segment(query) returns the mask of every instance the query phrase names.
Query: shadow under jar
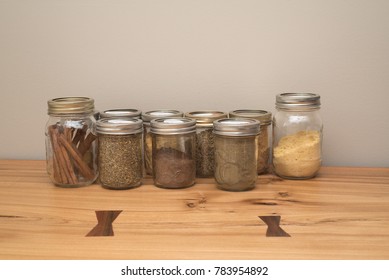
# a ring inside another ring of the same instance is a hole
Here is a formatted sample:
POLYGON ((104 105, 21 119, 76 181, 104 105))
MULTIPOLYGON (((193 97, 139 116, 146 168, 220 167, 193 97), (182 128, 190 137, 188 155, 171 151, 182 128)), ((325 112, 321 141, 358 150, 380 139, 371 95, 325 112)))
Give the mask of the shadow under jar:
POLYGON ((143 133, 142 120, 139 119, 113 118, 101 119, 97 121, 98 145, 99 180, 101 185, 106 188, 113 189, 127 189, 136 187, 141 185, 143 176, 143 161, 142 157, 143 147, 143 133))
POLYGON ((253 189, 255 187, 257 176, 257 154, 258 144, 257 144, 260 127, 259 121, 253 119, 231 118, 229 119, 221 119, 214 122, 215 146, 215 180, 219 189, 230 191, 245 191, 253 189))
POLYGON ((152 137, 152 154, 153 174, 154 184, 160 188, 176 189, 189 187, 195 184, 196 172, 195 144, 196 130, 195 121, 187 118, 164 118, 162 119, 155 119, 150 122, 150 130, 152 137))
POLYGON ((46 153, 47 171, 51 180, 55 185, 63 187, 77 187, 92 184, 96 179, 98 174, 97 167, 97 150, 94 111, 94 100, 87 97, 63 97, 53 99, 48 101, 48 111, 49 119, 46 125, 46 153))

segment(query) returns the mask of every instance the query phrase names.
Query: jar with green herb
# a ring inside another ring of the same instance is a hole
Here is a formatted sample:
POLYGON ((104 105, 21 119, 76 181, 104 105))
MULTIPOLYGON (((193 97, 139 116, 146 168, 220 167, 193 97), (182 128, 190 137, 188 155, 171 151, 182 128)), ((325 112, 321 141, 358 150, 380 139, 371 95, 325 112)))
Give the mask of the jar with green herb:
POLYGON ((205 178, 214 176, 214 167, 215 163, 214 156, 214 143, 213 126, 213 122, 218 119, 227 118, 227 114, 223 112, 219 111, 210 111, 204 110, 202 111, 195 111, 186 113, 185 116, 192 119, 196 120, 196 173, 197 177, 201 177, 205 178))
POLYGON ((63 97, 48 100, 48 112, 49 118, 47 122, 45 131, 46 139, 46 153, 47 171, 51 180, 55 185, 63 187, 77 187, 92 184, 96 179, 98 175, 97 160, 97 140, 94 113, 94 100, 87 97, 63 97))
POLYGON ((218 188, 229 191, 245 191, 253 189, 255 187, 257 176, 257 154, 258 144, 257 144, 260 127, 259 121, 254 119, 233 118, 227 119, 227 118, 214 121, 215 149, 215 178, 218 188))
POLYGON ((144 168, 147 175, 152 175, 152 139, 150 131, 150 121, 154 119, 161 118, 183 117, 183 112, 178 110, 162 109, 148 111, 142 113, 141 117, 143 121, 144 133, 144 168))
POLYGON ((257 166, 257 170, 258 174, 263 174, 268 172, 271 158, 270 154, 271 150, 272 137, 272 116, 271 112, 263 110, 249 109, 242 109, 229 112, 229 118, 250 118, 258 120, 260 123, 260 132, 258 136, 258 147, 257 166))
POLYGON ((152 153, 153 175, 154 184, 159 187, 164 188, 175 189, 188 187, 195 184, 196 172, 196 155, 195 151, 196 147, 196 128, 194 120, 186 118, 162 118, 152 120, 150 124, 150 129, 152 137, 152 153))
POLYGON ((136 187, 142 184, 143 172, 143 160, 142 156, 143 152, 143 122, 141 119, 121 118, 104 118, 97 121, 98 145, 99 180, 102 186, 111 189, 127 189, 136 187))

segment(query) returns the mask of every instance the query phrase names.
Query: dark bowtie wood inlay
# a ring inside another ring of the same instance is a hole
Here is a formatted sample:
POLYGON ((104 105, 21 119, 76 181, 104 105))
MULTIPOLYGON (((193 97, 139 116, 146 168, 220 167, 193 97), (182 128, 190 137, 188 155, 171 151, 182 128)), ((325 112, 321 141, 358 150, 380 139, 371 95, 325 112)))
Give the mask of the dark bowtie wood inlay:
POLYGON ((267 224, 268 228, 266 234, 267 237, 290 237, 290 235, 281 228, 280 225, 281 216, 259 216, 260 219, 267 224))
POLYGON ((122 211, 123 210, 118 210, 116 211, 95 211, 98 223, 86 236, 114 236, 114 233, 112 224, 122 211))

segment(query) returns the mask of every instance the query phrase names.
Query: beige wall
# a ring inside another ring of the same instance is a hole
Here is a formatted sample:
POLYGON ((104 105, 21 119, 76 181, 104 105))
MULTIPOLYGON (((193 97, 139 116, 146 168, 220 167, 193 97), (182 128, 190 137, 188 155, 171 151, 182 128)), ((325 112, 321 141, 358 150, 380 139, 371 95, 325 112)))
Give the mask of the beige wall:
POLYGON ((201 109, 217 109, 226 111, 244 108, 256 108, 274 111, 275 95, 282 92, 314 92, 322 95, 322 113, 325 124, 324 165, 389 166, 389 1, 368 0, 278 1, 218 0, 154 0, 121 1, 95 0, 0 0, 0 114, 1 118, 0 159, 43 159, 45 154, 43 130, 47 119, 47 100, 54 97, 80 95, 94 97, 99 109, 124 107, 144 110, 170 108, 186 111, 201 109))

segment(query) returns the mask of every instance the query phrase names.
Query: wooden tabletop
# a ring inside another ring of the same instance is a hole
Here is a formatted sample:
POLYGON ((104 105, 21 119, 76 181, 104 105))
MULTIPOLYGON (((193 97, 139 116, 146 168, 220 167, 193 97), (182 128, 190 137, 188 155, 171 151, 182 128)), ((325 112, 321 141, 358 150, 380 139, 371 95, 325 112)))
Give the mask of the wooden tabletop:
POLYGON ((236 193, 218 190, 212 179, 198 179, 196 185, 187 189, 175 190, 160 189, 154 186, 151 178, 144 179, 143 185, 135 189, 119 191, 105 189, 96 184, 86 187, 67 189, 54 186, 47 176, 44 161, 0 160, 0 259, 207 259, 389 259, 389 168, 359 168, 323 167, 316 178, 308 180, 283 180, 273 175, 258 176, 256 188, 252 191, 236 193))

